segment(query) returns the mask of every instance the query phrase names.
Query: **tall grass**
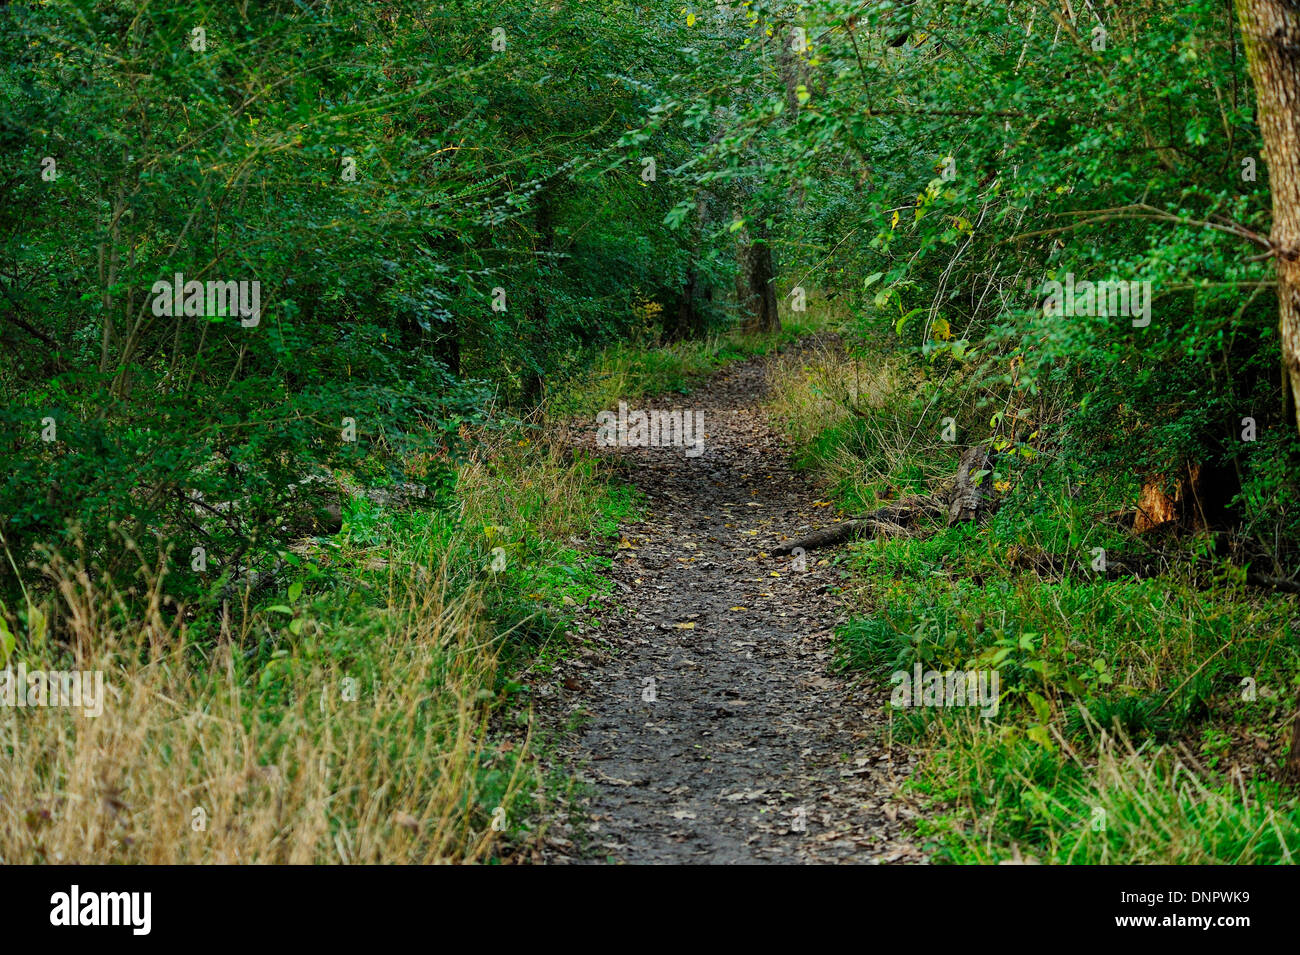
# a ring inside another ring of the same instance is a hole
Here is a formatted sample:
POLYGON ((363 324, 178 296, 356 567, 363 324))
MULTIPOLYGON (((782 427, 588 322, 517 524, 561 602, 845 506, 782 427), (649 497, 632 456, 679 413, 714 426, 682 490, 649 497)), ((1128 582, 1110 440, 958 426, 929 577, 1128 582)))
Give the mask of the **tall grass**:
POLYGON ((951 445, 938 440, 938 428, 926 428, 917 420, 916 409, 897 399, 907 384, 907 373, 898 365, 876 354, 850 353, 838 340, 777 361, 769 410, 798 450, 801 465, 814 471, 837 492, 844 506, 850 510, 865 509, 905 492, 923 490, 928 483, 942 476, 954 456, 951 445))
MULTIPOLYGON (((92 579, 84 567, 55 558, 48 567, 73 650, 60 650, 52 640, 26 642, 18 654, 28 668, 102 670, 108 692, 103 713, 96 718, 68 708, 5 709, 0 758, 0 862, 321 863, 472 861, 487 857, 496 834, 485 822, 498 804, 509 808, 520 790, 520 761, 502 781, 491 784, 486 770, 499 761, 483 733, 496 661, 490 636, 476 613, 474 592, 450 593, 445 567, 391 569, 364 646, 344 648, 307 607, 292 619, 303 621, 298 634, 254 669, 233 632, 202 653, 189 641, 187 626, 166 617, 161 603, 136 616, 113 581, 92 579)), ((256 615, 246 623, 252 632, 276 633, 277 622, 256 615)), ((144 586, 157 589, 161 577, 143 577, 144 586)))
POLYGON ((826 326, 829 317, 815 310, 783 321, 783 328, 777 333, 761 333, 739 327, 715 333, 700 339, 677 342, 642 344, 619 343, 586 356, 579 371, 575 372, 552 397, 547 412, 556 416, 593 414, 599 410, 616 407, 619 402, 672 394, 684 394, 706 377, 729 363, 767 354, 826 326))
POLYGON ((132 580, 112 581, 87 556, 54 554, 25 584, 29 606, 0 611, 14 646, 0 639, 0 666, 103 672, 107 699, 98 718, 70 708, 0 707, 0 863, 466 863, 521 857, 540 838, 541 774, 533 757, 527 697, 505 680, 504 659, 521 660, 537 650, 526 637, 536 618, 560 615, 600 590, 601 580, 579 561, 567 536, 606 529, 630 503, 595 467, 537 430, 488 433, 458 469, 454 494, 446 501, 407 508, 381 507, 360 496, 346 503, 343 529, 334 537, 305 540, 284 555, 290 570, 274 591, 251 600, 246 588, 217 613, 174 606, 165 596, 167 574, 186 570, 140 565, 132 580))
POLYGON ((920 832, 933 838, 938 861, 985 864, 1025 857, 1032 861, 1061 864, 1294 864, 1300 854, 1300 814, 1293 795, 1274 782, 1246 778, 1239 772, 1207 774, 1192 755, 1174 746, 1151 746, 1136 741, 1127 734, 1096 728, 1088 746, 1057 736, 1060 752, 1027 745, 1014 726, 977 726, 974 719, 948 711, 935 716, 926 738, 926 757, 912 789, 929 796, 929 812, 921 817, 920 832))

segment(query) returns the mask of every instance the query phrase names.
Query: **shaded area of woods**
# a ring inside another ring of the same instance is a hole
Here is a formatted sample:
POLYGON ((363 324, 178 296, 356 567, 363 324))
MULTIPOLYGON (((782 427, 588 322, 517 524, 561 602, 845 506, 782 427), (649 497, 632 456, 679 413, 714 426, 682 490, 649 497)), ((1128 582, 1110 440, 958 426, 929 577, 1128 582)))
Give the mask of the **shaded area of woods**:
MULTIPOLYGON (((505 552, 506 519, 475 497, 475 487, 515 488, 496 435, 523 454, 563 397, 595 393, 617 405, 636 381, 666 393, 690 390, 678 359, 698 347, 699 372, 726 359, 711 341, 743 329, 768 338, 806 318, 842 329, 854 376, 817 382, 806 453, 839 462, 836 489, 852 519, 786 542, 781 555, 871 536, 943 546, 1013 514, 1033 541, 998 558, 1017 574, 1128 585, 1182 573, 1192 592, 1223 591, 1241 619, 1300 590, 1300 66, 1300 13, 1286 0, 1169 0, 1108 4, 813 1, 691 7, 598 0, 223 4, 46 1, 3 4, 0 80, 0 461, 0 651, 93 643, 78 597, 113 580, 153 580, 112 590, 113 626, 147 616, 150 647, 183 632, 206 652, 238 630, 276 686, 275 652, 314 652, 301 598, 303 540, 349 548, 397 512, 440 523, 429 547, 471 566, 446 588, 479 586, 478 548, 505 552), (1085 545, 1103 533, 1119 544, 1099 566, 1085 545), (420 486, 418 509, 381 495, 420 486), (230 608, 240 593, 247 624, 232 630, 230 608), (878 412, 891 400, 907 413, 882 425, 878 412)), ((1086 693, 1023 667, 1036 756, 1053 750, 1048 717, 1086 693)), ((508 553, 525 552, 536 526, 567 538, 577 530, 533 499, 520 506, 508 553)), ((1297 676, 1293 622, 1259 650, 1290 701, 1297 676)), ((529 462, 542 477, 596 498, 584 460, 529 462)), ((521 573, 500 617, 521 625, 538 580, 521 573)), ((1208 656, 1186 678, 1226 678, 1208 656)), ((971 653, 1000 652, 971 624, 971 653)), ((473 856, 483 846, 460 832, 457 851, 473 856)), ((1113 674, 1093 667, 1089 693, 1113 674)))
POLYGON ((121 557, 109 528, 214 555, 200 590, 254 555, 269 553, 315 516, 288 489, 315 467, 348 468, 370 483, 414 477, 438 487, 451 471, 463 430, 503 408, 527 410, 611 343, 694 340, 738 324, 769 332, 813 303, 835 302, 854 321, 886 331, 928 371, 935 416, 951 419, 963 444, 1053 456, 1065 471, 1119 474, 1145 497, 1137 521, 1178 497, 1181 474, 1209 526, 1243 528, 1259 573, 1288 577, 1297 533, 1295 408, 1278 378, 1296 369, 1293 305, 1295 65, 1284 52, 1296 15, 1273 0, 1078 11, 907 4, 682 9, 597 2, 504 10, 398 1, 357 8, 173 4, 128 17, 118 3, 9 5, 2 138, 16 160, 5 171, 1 329, 4 447, 11 464, 3 533, 19 564, 71 524, 112 565, 121 557), (259 314, 208 308, 203 287, 255 282, 259 314), (157 286, 185 290, 174 309, 159 309, 157 286), (238 500, 220 521, 193 504, 238 500))

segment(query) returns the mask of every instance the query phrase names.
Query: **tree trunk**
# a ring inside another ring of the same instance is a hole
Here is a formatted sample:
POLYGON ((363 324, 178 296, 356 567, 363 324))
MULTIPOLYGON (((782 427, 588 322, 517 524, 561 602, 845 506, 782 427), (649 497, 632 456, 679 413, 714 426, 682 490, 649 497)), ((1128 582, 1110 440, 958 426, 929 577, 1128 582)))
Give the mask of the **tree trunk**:
POLYGON ((461 376, 461 349, 458 325, 460 319, 452 319, 456 326, 439 341, 438 348, 438 356, 451 374, 457 377, 461 376))
POLYGON ((961 455, 949 506, 948 524, 979 520, 987 510, 985 497, 992 483, 992 464, 988 453, 980 446, 974 446, 964 450, 961 455))
POLYGON ((740 268, 737 278, 738 301, 742 311, 749 314, 753 327, 762 332, 776 331, 781 328, 775 286, 775 273, 770 245, 763 235, 752 241, 746 229, 741 235, 741 245, 738 257, 740 268))
POLYGON ((669 341, 689 340, 702 336, 704 319, 696 304, 699 284, 696 270, 688 267, 684 287, 676 293, 675 300, 671 301, 664 313, 663 331, 665 339, 669 341))
POLYGON ((1276 254, 1277 287, 1282 356, 1293 407, 1300 406, 1300 4, 1295 0, 1235 0, 1251 76, 1256 91, 1258 120, 1263 140, 1273 204, 1272 240, 1276 254))
MULTIPOLYGON (((1280 335, 1285 384, 1289 384, 1290 400, 1284 402, 1300 427, 1300 4, 1293 0, 1235 0, 1251 76, 1256 92, 1258 122, 1261 130, 1273 204, 1273 218, 1270 238, 1275 252, 1280 335)), ((1300 698, 1292 719, 1290 748, 1285 771, 1291 780, 1300 782, 1300 698)))

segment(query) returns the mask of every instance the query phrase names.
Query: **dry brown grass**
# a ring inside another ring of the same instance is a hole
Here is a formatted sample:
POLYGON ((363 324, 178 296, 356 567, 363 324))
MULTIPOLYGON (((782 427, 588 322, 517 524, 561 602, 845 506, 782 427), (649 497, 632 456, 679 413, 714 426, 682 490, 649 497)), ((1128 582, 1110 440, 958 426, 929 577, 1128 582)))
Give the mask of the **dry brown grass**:
POLYGON ((526 763, 487 748, 486 724, 497 660, 477 593, 452 587, 447 566, 387 563, 361 651, 339 650, 327 626, 303 610, 300 631, 277 658, 251 673, 243 649, 284 622, 252 615, 236 634, 227 625, 216 645, 201 655, 162 598, 158 570, 142 567, 138 583, 146 599, 130 599, 109 581, 92 579, 83 566, 54 558, 45 570, 51 583, 44 614, 27 614, 33 625, 18 636, 18 653, 27 668, 102 670, 107 698, 98 718, 70 708, 0 708, 0 863, 416 863, 480 861, 491 854, 496 837, 489 814, 499 803, 509 822, 526 763), (496 779, 491 797, 481 789, 487 768, 496 779), (49 617, 53 636, 34 623, 49 617))

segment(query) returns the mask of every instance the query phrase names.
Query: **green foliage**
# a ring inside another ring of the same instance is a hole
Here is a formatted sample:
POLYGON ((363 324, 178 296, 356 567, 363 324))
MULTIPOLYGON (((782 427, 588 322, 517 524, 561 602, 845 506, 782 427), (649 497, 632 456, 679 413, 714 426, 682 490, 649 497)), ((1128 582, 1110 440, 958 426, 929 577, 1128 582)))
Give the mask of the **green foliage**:
POLYGON ((179 0, 142 9, 113 0, 87 4, 57 1, 7 6, 0 85, 0 137, 7 151, 0 244, 4 256, 0 433, 7 473, 0 532, 20 568, 43 546, 65 546, 72 527, 89 543, 96 561, 117 569, 125 558, 112 527, 185 569, 196 546, 209 554, 206 572, 168 577, 179 596, 195 601, 312 528, 321 503, 293 487, 326 468, 343 469, 371 483, 407 479, 436 484, 455 467, 462 433, 500 406, 536 402, 547 377, 570 368, 572 356, 608 345, 634 329, 646 300, 679 296, 689 269, 706 285, 729 275, 716 245, 661 223, 688 184, 669 174, 708 131, 663 129, 637 134, 688 58, 671 40, 686 27, 611 2, 495 8, 469 3, 296 4, 225 5, 179 0), (154 283, 184 280, 259 282, 261 314, 159 315, 154 283), (659 176, 644 180, 642 157, 655 158, 659 176), (46 418, 55 422, 56 438, 41 440, 46 418))
MULTIPOLYGON (((764 3, 746 6, 739 76, 706 86, 700 102, 674 104, 685 117, 731 109, 738 117, 690 168, 702 182, 752 181, 788 254, 787 269, 804 286, 854 296, 865 339, 911 353, 925 407, 962 423, 961 443, 992 437, 1029 443, 1065 467, 1081 466, 1091 479, 1128 472, 1136 479, 1171 480, 1182 462, 1196 462, 1224 474, 1223 495, 1271 558, 1288 564, 1285 542, 1300 539, 1296 500, 1300 442, 1280 387, 1277 306, 1268 263, 1255 254, 1269 227, 1269 191, 1245 57, 1232 5, 1202 0, 1080 10, 1076 21, 1051 19, 1035 4, 939 0, 863 5, 847 0, 820 0, 793 11, 764 3), (1120 301, 1075 316, 1046 308, 1049 281, 1150 283, 1150 316, 1119 314, 1120 301), (1244 418, 1255 419, 1258 440, 1242 440, 1244 418)), ((714 33, 719 49, 733 49, 731 35, 714 33)))

